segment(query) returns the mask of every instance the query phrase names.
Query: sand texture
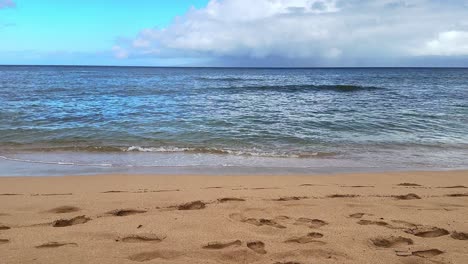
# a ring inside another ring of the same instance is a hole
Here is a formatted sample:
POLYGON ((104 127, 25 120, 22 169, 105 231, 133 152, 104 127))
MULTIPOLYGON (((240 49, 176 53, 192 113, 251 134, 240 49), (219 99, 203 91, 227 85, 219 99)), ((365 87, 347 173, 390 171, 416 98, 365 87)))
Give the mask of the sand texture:
POLYGON ((313 176, 177 176, 121 175, 46 177, 0 177, 0 263, 62 263, 266 263, 270 264, 357 263, 392 263, 415 264, 423 263, 468 264, 468 171, 453 171, 449 172, 410 172, 313 176))

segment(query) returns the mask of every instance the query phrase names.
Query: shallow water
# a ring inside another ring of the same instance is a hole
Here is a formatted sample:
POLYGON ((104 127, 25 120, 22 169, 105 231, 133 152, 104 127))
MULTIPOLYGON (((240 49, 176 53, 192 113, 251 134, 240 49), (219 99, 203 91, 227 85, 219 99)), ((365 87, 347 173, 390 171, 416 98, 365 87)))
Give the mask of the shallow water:
POLYGON ((0 166, 2 175, 25 174, 36 174, 40 163, 47 164, 40 172, 47 175, 52 170, 89 173, 107 171, 155 171, 162 168, 194 168, 198 170, 231 168, 253 168, 260 172, 276 167, 285 172, 341 171, 345 168, 358 170, 425 169, 455 169, 468 167, 468 69, 413 69, 409 68, 351 69, 232 69, 188 68, 87 67, 38 67, 0 66, 0 166))

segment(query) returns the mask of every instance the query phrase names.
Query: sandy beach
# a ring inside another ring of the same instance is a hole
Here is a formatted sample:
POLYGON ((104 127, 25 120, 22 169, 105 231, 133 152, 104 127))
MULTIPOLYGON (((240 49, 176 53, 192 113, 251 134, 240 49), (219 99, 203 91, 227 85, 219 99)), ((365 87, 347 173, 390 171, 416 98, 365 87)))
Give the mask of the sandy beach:
POLYGON ((452 171, 448 172, 408 172, 369 174, 351 174, 319 176, 197 176, 123 175, 50 177, 0 177, 0 249, 1 263, 194 263, 448 263, 466 263, 468 256, 468 171, 452 171))
POLYGON ((0 0, 0 264, 457 264, 468 264, 468 0, 437 1, 433 0, 253 0, 104 1, 0 0))

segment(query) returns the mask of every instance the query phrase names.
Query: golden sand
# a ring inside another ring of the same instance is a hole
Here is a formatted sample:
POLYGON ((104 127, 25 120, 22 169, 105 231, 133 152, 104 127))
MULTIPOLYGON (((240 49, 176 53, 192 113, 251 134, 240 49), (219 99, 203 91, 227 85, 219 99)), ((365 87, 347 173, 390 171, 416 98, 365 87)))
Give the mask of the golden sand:
POLYGON ((0 263, 101 263, 272 263, 412 263, 468 263, 468 171, 446 172, 411 172, 309 176, 181 176, 117 175, 50 177, 22 177, 0 178, 0 263))

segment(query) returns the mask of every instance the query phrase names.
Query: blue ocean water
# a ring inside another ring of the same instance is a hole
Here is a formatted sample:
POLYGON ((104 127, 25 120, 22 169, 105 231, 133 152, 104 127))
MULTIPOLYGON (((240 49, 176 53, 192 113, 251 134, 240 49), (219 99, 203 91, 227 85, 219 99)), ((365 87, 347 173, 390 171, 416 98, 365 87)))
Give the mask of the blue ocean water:
POLYGON ((9 175, 42 173, 51 174, 50 169, 62 173, 83 171, 87 173, 115 171, 131 172, 141 170, 152 172, 159 168, 190 168, 200 170, 229 168, 236 170, 311 172, 379 169, 455 169, 468 167, 468 69, 430 68, 363 68, 289 69, 225 68, 155 68, 133 67, 0 66, 0 174, 9 175))

